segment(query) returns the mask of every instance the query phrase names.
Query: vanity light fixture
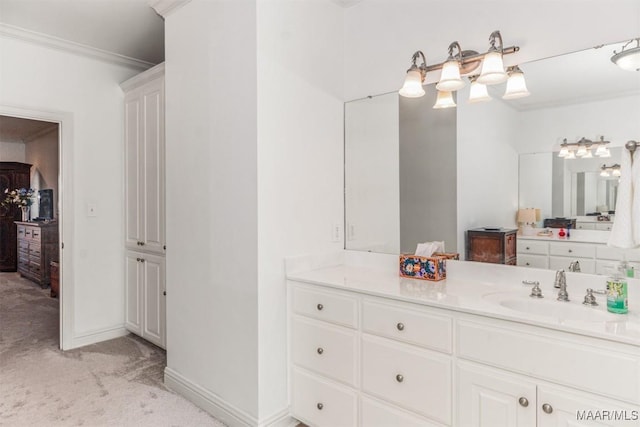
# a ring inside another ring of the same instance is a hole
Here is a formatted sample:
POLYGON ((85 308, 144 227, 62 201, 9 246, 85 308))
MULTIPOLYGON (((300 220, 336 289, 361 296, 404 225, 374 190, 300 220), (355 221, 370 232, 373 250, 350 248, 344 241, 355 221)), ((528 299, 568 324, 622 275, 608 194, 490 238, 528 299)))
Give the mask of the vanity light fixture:
POLYGON ((621 168, 620 164, 614 164, 610 166, 603 164, 601 167, 601 171, 600 176, 605 177, 613 176, 618 177, 622 176, 621 175, 621 168))
POLYGON ((486 85, 477 82, 477 76, 470 77, 471 82, 468 103, 475 103, 489 101, 492 99, 488 93, 486 85))
POLYGON ((508 72, 509 77, 508 77, 505 94, 503 95, 503 99, 516 99, 528 96, 531 94, 527 89, 523 71, 517 66, 513 67, 509 67, 508 72))
POLYGON ((452 92, 448 91, 437 91, 437 97, 435 105, 431 108, 436 109, 444 109, 449 108, 456 107, 456 103, 453 99, 452 92))
POLYGON ((466 82, 461 79, 460 70, 460 63, 462 59, 462 51, 459 42, 455 41, 448 46, 449 57, 443 66, 440 79, 436 86, 439 91, 449 91, 449 92, 458 90, 462 88, 466 85, 466 82), (453 52, 454 48, 457 48, 458 53, 454 56, 453 52))
POLYGON ((558 156, 566 159, 585 158, 594 158, 592 149, 595 149, 595 156, 605 158, 611 156, 609 148, 605 146, 611 142, 605 141, 604 137, 600 137, 600 141, 594 142, 583 137, 575 143, 568 143, 566 137, 560 146, 561 148, 558 156))
POLYGON ((640 38, 636 38, 629 41, 622 47, 620 52, 616 52, 614 49, 614 54, 610 60, 621 68, 625 70, 632 71, 640 71, 640 38), (628 49, 626 48, 635 41, 637 46, 628 49))
MULTIPOLYGON (((477 80, 477 85, 471 91, 469 103, 491 100, 485 88, 479 85, 494 84, 506 81, 509 76, 505 70, 502 59, 503 55, 511 54, 519 51, 520 48, 516 46, 504 47, 500 31, 493 31, 489 37, 490 47, 486 53, 479 53, 473 50, 462 50, 457 41, 451 43, 448 48, 449 56, 445 62, 427 66, 424 54, 420 51, 416 51, 412 57, 412 64, 407 71, 403 87, 399 90, 399 94, 406 97, 422 97, 425 93, 423 87, 427 73, 438 70, 442 70, 436 88, 441 92, 453 92, 462 88, 467 84, 462 78, 469 76, 482 66, 482 70, 479 76, 469 77, 472 83, 477 80), (418 59, 422 59, 422 64, 418 66, 418 59)), ((518 67, 512 67, 511 71, 514 77, 515 88, 506 92, 505 99, 513 99, 528 95, 522 72, 518 67)), ((455 107, 452 97, 449 101, 450 95, 438 94, 438 98, 447 97, 446 107, 441 101, 436 102, 435 108, 455 107)))

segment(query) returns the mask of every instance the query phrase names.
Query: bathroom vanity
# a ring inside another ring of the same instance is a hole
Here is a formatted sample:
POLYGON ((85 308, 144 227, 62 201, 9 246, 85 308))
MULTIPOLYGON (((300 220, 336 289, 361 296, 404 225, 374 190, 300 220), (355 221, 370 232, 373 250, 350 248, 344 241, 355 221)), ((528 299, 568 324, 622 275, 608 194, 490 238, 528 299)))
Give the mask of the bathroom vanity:
POLYGON ((570 302, 557 302, 553 271, 478 263, 448 261, 448 279, 438 282, 401 278, 397 272, 397 256, 346 251, 320 260, 309 256, 288 259, 290 415, 311 426, 532 426, 593 425, 576 419, 607 410, 626 417, 626 422, 601 420, 598 425, 636 425, 640 417, 640 310, 640 282, 629 279, 630 315, 609 314, 602 296, 596 308, 581 305, 586 288, 604 288, 603 277, 576 273, 566 273, 570 302), (545 298, 529 298, 530 286, 523 285, 522 280, 539 281, 545 298))

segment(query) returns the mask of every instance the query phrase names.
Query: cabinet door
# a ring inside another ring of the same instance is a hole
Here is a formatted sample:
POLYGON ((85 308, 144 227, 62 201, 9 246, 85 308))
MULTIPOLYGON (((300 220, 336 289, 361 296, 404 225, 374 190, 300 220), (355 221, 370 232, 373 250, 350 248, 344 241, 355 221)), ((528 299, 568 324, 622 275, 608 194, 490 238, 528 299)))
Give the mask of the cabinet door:
POLYGON ((143 272, 140 261, 140 254, 127 252, 126 257, 125 296, 125 328, 138 335, 142 335, 142 320, 141 311, 143 272))
POLYGON ((143 283, 143 324, 142 337, 155 344, 164 348, 166 344, 165 321, 165 278, 165 262, 164 258, 151 255, 145 254, 141 256, 144 282, 143 283))
POLYGON ((509 374, 472 364, 458 362, 458 416, 457 425, 473 427, 534 427, 536 423, 536 387, 534 383, 515 375, 509 374))
POLYGON ((610 426, 628 426, 640 424, 640 405, 625 404, 604 398, 559 387, 538 385, 537 409, 538 427, 595 426, 601 427, 610 426))
POLYGON ((143 122, 143 152, 141 157, 142 185, 143 221, 142 225, 143 241, 146 250, 160 253, 164 253, 165 231, 165 190, 164 171, 165 167, 164 148, 164 84, 163 79, 159 79, 142 86, 142 97, 144 117, 143 122))
POLYGON ((139 243, 143 241, 142 232, 142 222, 143 204, 144 200, 141 197, 141 188, 140 184, 142 176, 142 172, 140 168, 140 159, 142 151, 141 138, 142 107, 140 99, 140 92, 136 90, 129 93, 125 96, 125 246, 131 248, 139 248, 139 243))

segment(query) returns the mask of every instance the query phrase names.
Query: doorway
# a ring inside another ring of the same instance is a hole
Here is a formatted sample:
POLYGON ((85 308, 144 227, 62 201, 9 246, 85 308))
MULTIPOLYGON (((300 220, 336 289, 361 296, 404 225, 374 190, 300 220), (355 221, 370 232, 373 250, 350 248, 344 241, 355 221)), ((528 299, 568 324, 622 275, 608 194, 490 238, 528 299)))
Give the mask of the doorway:
MULTIPOLYGON (((31 207, 27 217, 22 218, 22 213, 17 213, 16 238, 16 271, 22 280, 32 282, 34 287, 46 288, 46 292, 50 292, 53 272, 53 280, 58 282, 59 286, 53 297, 58 299, 59 314, 58 318, 59 328, 58 345, 60 349, 70 348, 71 330, 72 296, 73 284, 69 273, 71 257, 68 250, 64 250, 65 237, 70 240, 71 220, 70 180, 64 178, 70 176, 72 163, 69 159, 71 141, 72 115, 65 113, 42 112, 4 106, 0 106, 0 162, 13 162, 25 165, 29 168, 28 187, 34 189, 31 207)), ((4 188, 0 197, 5 200, 4 188)))

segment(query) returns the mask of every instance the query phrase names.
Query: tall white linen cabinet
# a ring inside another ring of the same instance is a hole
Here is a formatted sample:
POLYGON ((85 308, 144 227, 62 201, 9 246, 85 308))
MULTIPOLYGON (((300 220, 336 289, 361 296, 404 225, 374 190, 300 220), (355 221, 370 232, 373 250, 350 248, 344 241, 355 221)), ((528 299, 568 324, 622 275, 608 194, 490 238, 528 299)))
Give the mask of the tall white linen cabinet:
POLYGON ((125 328, 164 349, 166 345, 165 227, 165 147, 164 64, 160 64, 124 82, 121 86, 125 94, 125 254, 126 261, 125 276, 125 328))

